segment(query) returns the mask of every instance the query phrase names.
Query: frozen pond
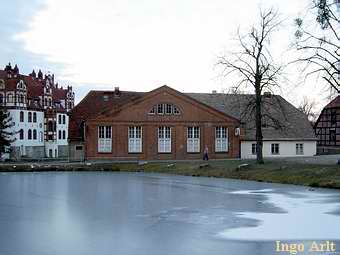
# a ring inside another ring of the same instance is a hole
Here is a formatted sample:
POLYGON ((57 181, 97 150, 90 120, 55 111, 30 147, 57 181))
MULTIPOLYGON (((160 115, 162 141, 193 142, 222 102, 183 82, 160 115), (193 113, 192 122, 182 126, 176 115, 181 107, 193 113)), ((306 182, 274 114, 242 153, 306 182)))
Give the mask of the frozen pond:
MULTIPOLYGON (((314 254, 340 254, 340 192, 329 190, 310 190, 306 187, 251 182, 210 178, 195 178, 191 177, 135 173, 78 172, 73 173, 0 173, 0 255, 56 255, 65 254, 80 255, 97 254, 104 255, 113 254, 152 255, 239 254, 243 255, 270 254, 290 254, 276 252, 276 241, 291 243, 303 243, 306 248, 314 241, 328 240, 335 242, 337 253, 326 252, 314 254)), ((313 254, 304 252, 299 254, 313 254)))

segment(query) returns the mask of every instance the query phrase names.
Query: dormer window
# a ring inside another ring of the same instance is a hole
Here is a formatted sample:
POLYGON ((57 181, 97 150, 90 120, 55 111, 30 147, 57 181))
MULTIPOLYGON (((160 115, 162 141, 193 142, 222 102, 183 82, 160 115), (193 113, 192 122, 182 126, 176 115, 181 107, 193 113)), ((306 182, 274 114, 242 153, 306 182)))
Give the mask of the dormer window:
POLYGON ((176 106, 172 104, 168 103, 159 103, 161 104, 154 105, 150 111, 149 110, 149 114, 154 115, 154 114, 163 115, 179 115, 180 113, 179 108, 176 106))
POLYGON ((26 88, 25 84, 21 79, 17 85, 17 89, 24 90, 26 90, 26 88))

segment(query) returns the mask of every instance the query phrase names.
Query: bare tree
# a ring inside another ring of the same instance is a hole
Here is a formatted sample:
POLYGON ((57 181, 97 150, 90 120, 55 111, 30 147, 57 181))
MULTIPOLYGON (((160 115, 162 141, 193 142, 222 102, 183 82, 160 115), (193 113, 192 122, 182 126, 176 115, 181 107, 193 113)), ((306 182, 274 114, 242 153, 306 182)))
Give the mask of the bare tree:
POLYGON ((256 138, 257 150, 257 163, 264 164, 262 151, 263 145, 263 132, 262 134, 263 118, 271 119, 274 124, 278 122, 269 115, 265 117, 266 113, 263 113, 263 103, 267 100, 263 100, 263 92, 268 91, 273 91, 274 87, 279 87, 279 77, 282 72, 283 66, 275 63, 270 51, 269 45, 272 34, 278 30, 282 22, 279 18, 278 12, 273 9, 267 10, 260 10, 259 21, 251 27, 249 32, 242 35, 238 29, 237 40, 239 46, 239 50, 230 53, 219 58, 218 65, 222 66, 224 75, 228 75, 235 73, 240 77, 239 81, 236 85, 236 89, 242 86, 253 87, 255 94, 254 101, 249 103, 247 107, 250 111, 254 111, 255 117, 256 138))
POLYGON ((317 118, 316 109, 315 111, 316 103, 314 100, 310 100, 306 97, 304 97, 303 100, 299 106, 298 109, 305 114, 308 118, 308 119, 312 125, 314 124, 317 118))
POLYGON ((303 71, 307 77, 312 76, 321 77, 329 87, 339 93, 340 89, 340 25, 339 10, 337 10, 337 1, 331 0, 311 0, 312 2, 304 18, 300 18, 294 19, 298 29, 295 34, 296 38, 296 48, 301 54, 295 62, 299 62, 303 64, 303 71))

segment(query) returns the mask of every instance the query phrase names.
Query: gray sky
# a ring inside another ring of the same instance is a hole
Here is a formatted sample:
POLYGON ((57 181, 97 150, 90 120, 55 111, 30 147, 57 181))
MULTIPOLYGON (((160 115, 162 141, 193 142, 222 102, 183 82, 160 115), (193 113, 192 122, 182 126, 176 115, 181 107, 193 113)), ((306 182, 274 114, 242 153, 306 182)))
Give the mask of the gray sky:
MULTIPOLYGON (((272 45, 276 57, 281 60, 288 59, 287 47, 293 38, 293 20, 307 4, 308 0, 270 0, 256 1, 252 0, 236 1, 214 0, 68 0, 12 0, 1 3, 0 12, 1 27, 0 58, 4 67, 7 62, 17 63, 23 73, 28 73, 34 68, 41 68, 56 74, 58 80, 64 85, 73 85, 78 101, 91 89, 111 89, 117 85, 123 90, 148 91, 164 84, 185 92, 210 92, 214 90, 220 91, 236 83, 230 78, 221 79, 219 70, 214 67, 218 56, 233 47, 232 39, 238 27, 245 28, 253 23, 260 7, 277 7, 285 20, 285 28, 280 34, 273 38, 272 45)), ((282 85, 283 89, 279 92, 297 106, 304 95, 312 99, 317 98, 323 107, 325 95, 320 96, 320 90, 313 81, 297 86, 301 80, 294 68, 286 71, 291 82, 282 85)))

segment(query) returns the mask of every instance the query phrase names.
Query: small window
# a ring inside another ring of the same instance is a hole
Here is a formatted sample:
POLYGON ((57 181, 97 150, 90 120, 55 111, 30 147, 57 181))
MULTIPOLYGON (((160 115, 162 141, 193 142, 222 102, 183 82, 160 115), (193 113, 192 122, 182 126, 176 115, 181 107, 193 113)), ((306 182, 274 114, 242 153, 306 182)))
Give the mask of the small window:
POLYGON ((62 116, 63 124, 66 124, 66 116, 64 115, 62 116))
POLYGON ((30 112, 28 112, 28 122, 32 122, 32 113, 30 112))
POLYGON ((278 155, 279 153, 279 144, 277 143, 273 144, 271 144, 271 154, 274 155, 278 155))
POLYGON ((149 114, 154 115, 156 112, 156 107, 155 106, 153 107, 152 108, 149 113, 149 114))
POLYGON ((24 112, 22 111, 20 111, 20 122, 24 122, 24 112))
POLYGON ((257 145, 258 144, 254 143, 252 145, 252 155, 256 155, 257 153, 257 145))
POLYGON ((62 134, 60 129, 58 132, 58 139, 61 140, 62 138, 62 134))
POLYGON ((37 131, 35 128, 33 131, 33 140, 37 140, 37 131))
POLYGON ((7 102, 9 103, 13 103, 13 95, 12 94, 8 94, 7 97, 7 102))
MULTIPOLYGON (((104 103, 105 102, 109 101, 109 95, 104 95, 103 98, 104 103)), ((70 107, 71 109, 71 106, 70 107)))
POLYGON ((30 128, 28 131, 28 140, 32 140, 32 131, 30 128))
POLYGON ((36 123, 37 121, 37 114, 35 111, 33 114, 33 122, 36 123))
POLYGON ((81 146, 76 146, 76 148, 74 149, 78 150, 76 151, 83 150, 83 147, 81 146))
POLYGON ((62 123, 61 119, 61 115, 58 115, 58 124, 61 124, 62 123))
POLYGON ((0 93, 0 104, 3 104, 4 103, 4 99, 2 98, 4 98, 2 93, 1 95, 0 93))
POLYGON ((162 114, 160 115, 164 114, 164 111, 163 104, 158 104, 157 107, 157 114, 162 114))
POLYGON ((174 105, 175 104, 167 103, 159 103, 161 104, 154 105, 149 112, 149 114, 155 115, 153 114, 164 115, 179 115, 180 113, 179 108, 174 105))
POLYGON ((62 133, 63 134, 63 138, 65 141, 66 137, 66 131, 64 129, 62 133))
POLYGON ((20 129, 19 134, 19 138, 20 140, 24 140, 24 133, 23 129, 20 129))
POLYGON ((304 146, 303 145, 305 144, 301 143, 297 143, 299 144, 296 144, 296 155, 303 155, 304 153, 304 146))
POLYGON ((171 115, 173 112, 173 106, 170 104, 166 104, 165 107, 165 113, 169 115, 171 115))
POLYGON ((179 115, 180 113, 179 109, 178 109, 175 105, 173 110, 175 115, 179 115))

